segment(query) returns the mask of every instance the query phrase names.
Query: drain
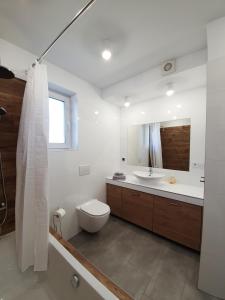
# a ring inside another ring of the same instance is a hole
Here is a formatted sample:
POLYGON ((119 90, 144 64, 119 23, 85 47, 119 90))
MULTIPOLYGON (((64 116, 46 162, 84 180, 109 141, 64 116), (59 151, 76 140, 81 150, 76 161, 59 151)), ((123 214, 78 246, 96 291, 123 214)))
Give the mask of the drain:
POLYGON ((79 286, 79 279, 77 275, 75 274, 72 276, 71 283, 74 288, 78 288, 79 286))

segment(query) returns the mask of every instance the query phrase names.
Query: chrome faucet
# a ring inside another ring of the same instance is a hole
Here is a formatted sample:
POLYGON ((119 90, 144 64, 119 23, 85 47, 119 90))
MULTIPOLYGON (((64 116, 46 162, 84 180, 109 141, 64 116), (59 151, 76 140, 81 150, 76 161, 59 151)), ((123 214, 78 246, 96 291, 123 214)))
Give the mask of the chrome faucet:
POLYGON ((153 172, 152 167, 149 167, 149 176, 151 176, 153 172))

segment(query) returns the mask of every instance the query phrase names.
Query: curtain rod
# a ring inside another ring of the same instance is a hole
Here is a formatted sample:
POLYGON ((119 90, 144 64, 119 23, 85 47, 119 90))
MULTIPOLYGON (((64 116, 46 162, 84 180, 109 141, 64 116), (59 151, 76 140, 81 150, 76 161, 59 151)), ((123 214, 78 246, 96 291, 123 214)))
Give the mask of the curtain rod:
POLYGON ((55 44, 69 28, 75 21, 87 11, 96 0, 91 0, 82 8, 81 8, 73 18, 66 26, 57 36, 52 42, 41 55, 37 58, 37 62, 41 62, 51 49, 55 44))

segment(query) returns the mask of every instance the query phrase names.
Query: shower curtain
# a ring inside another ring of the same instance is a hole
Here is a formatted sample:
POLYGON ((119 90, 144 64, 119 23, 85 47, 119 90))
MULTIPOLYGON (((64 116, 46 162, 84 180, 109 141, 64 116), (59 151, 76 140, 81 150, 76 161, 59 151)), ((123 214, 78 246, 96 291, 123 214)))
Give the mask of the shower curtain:
POLYGON ((149 134, 150 154, 152 167, 157 168, 163 168, 162 155, 161 139, 160 130, 160 123, 153 123, 149 125, 149 134))
POLYGON ((138 132, 137 150, 138 160, 138 165, 148 167, 149 165, 149 124, 145 124, 140 126, 139 125, 138 132))
POLYGON ((18 139, 17 150, 17 176, 16 199, 16 245, 19 265, 22 271, 26 270, 29 266, 34 266, 34 271, 43 271, 47 269, 48 246, 48 230, 49 225, 48 208, 48 83, 46 66, 36 62, 35 66, 28 71, 27 80, 23 102, 18 139))

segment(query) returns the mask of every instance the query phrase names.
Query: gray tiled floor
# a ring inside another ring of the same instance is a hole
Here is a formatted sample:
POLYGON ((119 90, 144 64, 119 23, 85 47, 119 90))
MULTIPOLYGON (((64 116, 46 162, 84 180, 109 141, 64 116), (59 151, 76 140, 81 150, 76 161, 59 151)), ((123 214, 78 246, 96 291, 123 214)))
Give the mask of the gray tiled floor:
POLYGON ((137 300, 208 300, 217 299, 197 290, 197 280, 199 264, 199 254, 193 251, 162 238, 136 226, 111 216, 109 221, 103 229, 98 234, 89 234, 83 231, 71 239, 70 242, 88 259, 105 274, 137 300))

